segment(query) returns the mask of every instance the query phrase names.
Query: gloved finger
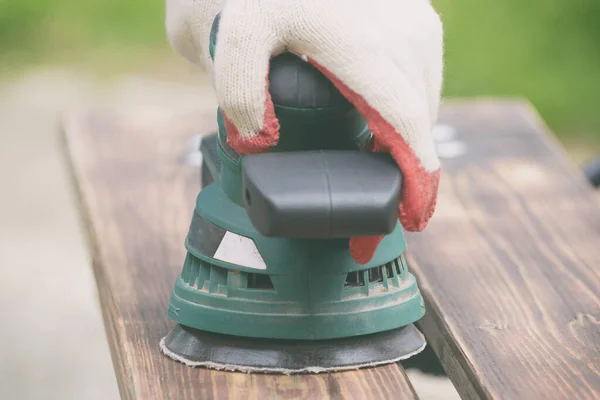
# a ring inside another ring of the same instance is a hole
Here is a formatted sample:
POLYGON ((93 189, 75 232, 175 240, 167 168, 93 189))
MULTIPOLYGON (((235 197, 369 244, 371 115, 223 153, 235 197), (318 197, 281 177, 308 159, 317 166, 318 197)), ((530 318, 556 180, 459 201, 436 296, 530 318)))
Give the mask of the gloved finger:
POLYGON ((212 23, 216 15, 222 8, 225 0, 204 0, 200 1, 190 0, 166 0, 165 26, 168 40, 172 48, 179 54, 193 63, 205 69, 210 70, 211 65, 209 51, 208 39, 212 23))
MULTIPOLYGON (((350 100, 366 119, 373 134, 378 147, 386 149, 393 157, 403 172, 404 177, 400 207, 400 220, 405 229, 412 231, 423 230, 434 211, 439 179, 439 161, 435 152, 434 144, 430 134, 429 109, 425 107, 427 103, 418 90, 414 90, 409 82, 399 74, 395 78, 386 81, 390 88, 394 88, 400 93, 407 93, 414 103, 410 104, 402 104, 387 93, 387 89, 380 91, 369 89, 364 96, 351 89, 334 74, 319 64, 316 64, 334 83, 343 94, 350 100), (397 111, 385 110, 394 104, 397 111)), ((376 70, 366 73, 376 80, 379 74, 376 70)))
POLYGON ((280 44, 272 27, 265 22, 268 17, 257 2, 249 1, 235 1, 227 4, 221 14, 214 61, 214 81, 218 102, 223 112, 228 134, 228 142, 238 153, 247 154, 264 152, 277 143, 279 135, 279 124, 275 116, 274 109, 268 89, 268 75, 270 59, 274 53, 281 52, 280 44))
POLYGON ((349 243, 349 247, 351 256, 357 263, 361 264, 365 264, 369 262, 373 257, 381 241, 383 240, 384 236, 367 236, 363 237, 354 237, 350 239, 349 243))

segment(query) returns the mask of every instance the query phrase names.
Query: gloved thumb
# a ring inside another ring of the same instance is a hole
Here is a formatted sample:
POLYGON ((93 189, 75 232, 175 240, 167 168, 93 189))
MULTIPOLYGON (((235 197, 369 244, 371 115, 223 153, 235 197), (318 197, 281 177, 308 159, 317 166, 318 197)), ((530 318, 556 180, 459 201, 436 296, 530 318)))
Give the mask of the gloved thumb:
POLYGON ((252 1, 237 1, 228 4, 221 13, 218 21, 218 30, 214 55, 214 81, 217 98, 225 119, 229 145, 240 154, 251 154, 264 152, 277 144, 279 136, 279 124, 275 115, 274 108, 268 89, 268 71, 271 57, 283 50, 272 26, 266 22, 265 10, 252 1))

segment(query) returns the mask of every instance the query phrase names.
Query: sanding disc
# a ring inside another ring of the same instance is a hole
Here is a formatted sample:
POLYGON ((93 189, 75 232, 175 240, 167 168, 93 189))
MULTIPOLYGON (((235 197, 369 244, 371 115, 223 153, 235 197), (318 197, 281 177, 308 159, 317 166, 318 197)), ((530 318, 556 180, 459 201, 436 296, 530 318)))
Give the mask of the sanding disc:
POLYGON ((335 339, 310 341, 248 338, 218 334, 199 330, 179 325, 172 330, 160 343, 161 351, 171 358, 192 367, 204 367, 212 369, 244 372, 288 374, 307 373, 317 373, 350 370, 394 363, 408 358, 421 352, 426 345, 423 335, 412 324, 401 328, 362 336, 335 339))

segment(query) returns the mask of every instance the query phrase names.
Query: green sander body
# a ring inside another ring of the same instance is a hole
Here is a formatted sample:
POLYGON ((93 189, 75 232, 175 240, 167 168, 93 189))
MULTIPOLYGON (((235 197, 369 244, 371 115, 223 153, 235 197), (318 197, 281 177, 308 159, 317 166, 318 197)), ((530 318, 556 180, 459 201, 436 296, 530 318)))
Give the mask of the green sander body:
POLYGON ((269 154, 240 156, 227 143, 227 133, 221 112, 217 115, 219 131, 202 141, 202 184, 185 244, 187 254, 181 274, 177 277, 168 308, 169 317, 179 324, 160 344, 166 354, 187 364, 247 371, 288 372, 315 372, 353 368, 398 361, 421 351, 426 343, 412 324, 425 314, 423 300, 414 277, 408 270, 404 254, 406 243, 396 216, 403 174, 387 154, 367 152, 372 136, 364 119, 320 72, 299 57, 286 53, 272 59, 269 79, 270 91, 280 125, 280 141, 269 154), (369 264, 357 264, 349 254, 348 237, 386 234, 369 264))

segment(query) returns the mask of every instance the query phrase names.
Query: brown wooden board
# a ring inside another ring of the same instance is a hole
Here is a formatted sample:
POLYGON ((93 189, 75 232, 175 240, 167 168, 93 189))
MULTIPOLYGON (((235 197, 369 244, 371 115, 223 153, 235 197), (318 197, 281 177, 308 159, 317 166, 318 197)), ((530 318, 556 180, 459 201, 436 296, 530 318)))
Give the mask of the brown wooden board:
POLYGON ((105 324, 121 394, 124 399, 325 399, 408 399, 417 398, 402 368, 395 365, 334 374, 293 376, 251 375, 188 368, 167 358, 159 352, 158 343, 175 324, 166 317, 167 305, 175 280, 181 269, 185 255, 184 240, 192 215, 195 198, 200 187, 199 166, 186 162, 196 148, 191 138, 196 134, 206 134, 216 127, 214 110, 204 115, 181 115, 167 111, 120 113, 106 111, 67 118, 63 129, 69 160, 89 242, 105 324))
POLYGON ((569 161, 533 110, 527 104, 512 101, 480 100, 448 103, 441 112, 440 123, 448 126, 441 135, 446 138, 442 146, 462 144, 465 154, 442 160, 443 173, 437 211, 425 232, 408 235, 411 268, 426 299, 427 313, 420 325, 462 397, 466 399, 600 399, 600 209, 597 198, 579 170, 569 161))

